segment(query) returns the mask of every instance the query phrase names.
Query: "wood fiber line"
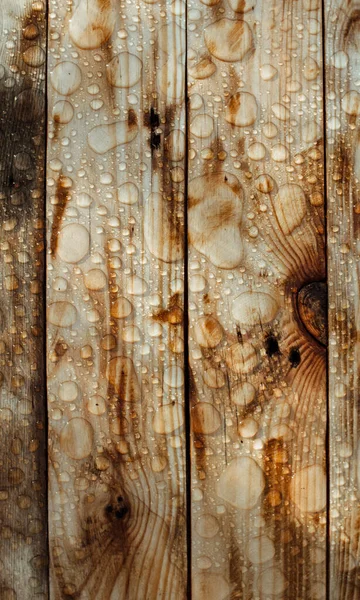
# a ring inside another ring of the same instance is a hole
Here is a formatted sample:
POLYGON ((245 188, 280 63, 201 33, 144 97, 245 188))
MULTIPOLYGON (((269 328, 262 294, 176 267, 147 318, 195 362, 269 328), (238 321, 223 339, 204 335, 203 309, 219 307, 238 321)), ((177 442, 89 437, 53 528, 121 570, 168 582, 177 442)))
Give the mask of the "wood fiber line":
POLYGON ((358 90, 360 70, 360 3, 356 1, 330 2, 326 0, 324 7, 326 16, 325 27, 327 143, 327 205, 328 240, 329 330, 329 413, 330 535, 330 561, 329 588, 331 597, 341 600, 360 599, 359 570, 360 551, 359 536, 360 531, 359 488, 359 367, 360 363, 359 344, 360 319, 359 304, 359 226, 360 222, 359 181, 360 177, 359 134, 360 94, 358 90))
POLYGON ((49 89, 48 193, 47 214, 49 220, 47 316, 48 322, 49 459, 49 526, 51 562, 51 597, 87 600, 182 600, 186 595, 186 551, 183 298, 184 286, 184 222, 185 91, 184 87, 185 5, 181 2, 85 0, 51 2, 49 37, 49 89))
POLYGON ((325 262, 323 164, 322 16, 320 0, 283 1, 275 0, 188 0, 188 11, 189 175, 188 219, 189 241, 189 350, 191 373, 192 486, 191 491, 192 551, 192 597, 198 600, 246 600, 275 597, 282 600, 318 599, 326 597, 326 346, 326 269, 325 262))
POLYGON ((47 599, 47 561, 46 408, 45 403, 43 282, 44 278, 44 184, 45 126, 46 26, 45 4, 39 1, 3 0, 0 6, 1 39, 0 44, 0 280, 1 296, 0 321, 0 598, 4 600, 47 599))

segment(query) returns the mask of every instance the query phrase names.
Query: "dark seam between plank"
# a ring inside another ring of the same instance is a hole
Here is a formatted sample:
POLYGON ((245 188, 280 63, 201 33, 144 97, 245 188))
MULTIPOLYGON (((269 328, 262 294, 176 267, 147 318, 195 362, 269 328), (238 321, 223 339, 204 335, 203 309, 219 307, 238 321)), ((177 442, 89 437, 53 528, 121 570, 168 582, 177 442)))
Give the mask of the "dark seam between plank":
POLYGON ((46 521, 46 535, 48 559, 47 566, 48 598, 50 599, 50 550, 49 527, 49 467, 48 462, 49 458, 48 453, 49 426, 48 411, 47 378, 47 280, 47 228, 46 224, 47 204, 47 171, 48 117, 48 63, 49 41, 49 0, 45 1, 45 13, 44 17, 45 25, 45 96, 44 135, 45 139, 44 158, 44 229, 43 240, 44 244, 43 277, 43 330, 44 376, 44 414, 45 436, 45 485, 46 497, 45 501, 47 518, 46 521))
MULTIPOLYGON (((325 385, 326 393, 326 434, 325 441, 326 463, 326 479, 327 483, 326 490, 326 589, 326 600, 331 600, 330 591, 330 567, 331 563, 330 556, 331 552, 330 545, 330 452, 330 410, 329 387, 329 326, 327 327, 326 360, 326 381, 325 385)), ((326 74, 326 19, 325 0, 322 0, 321 10, 322 14, 322 69, 323 99, 323 153, 324 157, 323 164, 324 211, 325 249, 325 265, 326 281, 328 284, 328 256, 327 252, 328 244, 328 230, 327 209, 328 205, 327 196, 327 146, 326 123, 326 85, 327 81, 326 74)), ((330 323, 329 314, 329 302, 327 299, 328 320, 328 324, 330 323)))
POLYGON ((184 163, 185 178, 184 201, 185 204, 184 209, 184 361, 185 383, 184 392, 185 426, 186 470, 186 517, 187 561, 187 600, 191 600, 192 596, 192 534, 191 507, 191 431, 190 408, 190 375, 189 352, 189 308, 188 275, 189 271, 188 258, 188 184, 189 171, 188 169, 189 149, 189 118, 187 57, 188 47, 188 4, 186 0, 185 23, 185 62, 184 66, 185 70, 184 85, 185 99, 185 152, 184 163))

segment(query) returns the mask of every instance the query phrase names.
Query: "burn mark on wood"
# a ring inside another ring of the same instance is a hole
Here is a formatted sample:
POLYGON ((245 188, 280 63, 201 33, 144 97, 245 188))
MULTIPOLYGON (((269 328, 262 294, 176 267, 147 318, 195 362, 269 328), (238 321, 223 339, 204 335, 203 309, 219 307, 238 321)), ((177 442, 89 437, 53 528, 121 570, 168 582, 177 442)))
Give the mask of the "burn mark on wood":
POLYGON ((238 342, 241 344, 243 343, 243 339, 240 326, 237 323, 236 328, 236 333, 238 342))
POLYGON ((300 365, 301 361, 301 356, 299 348, 290 348, 289 357, 289 361, 290 363, 292 368, 296 368, 300 365))
POLYGON ((160 147, 161 141, 161 136, 159 133, 153 132, 152 131, 150 141, 150 145, 152 149, 157 149, 160 147))
POLYGON ((105 512, 109 518, 118 520, 122 520, 129 513, 129 509, 124 500, 123 496, 118 496, 114 504, 108 504, 105 508, 105 512))
POLYGON ((50 250, 52 255, 54 255, 57 249, 58 241, 58 236, 63 217, 67 204, 69 200, 69 193, 67 188, 65 185, 65 179, 61 173, 59 176, 57 181, 55 198, 56 202, 54 212, 54 216, 52 226, 50 242, 50 250))
POLYGON ((273 332, 271 332, 265 336, 265 347, 266 353, 269 358, 271 358, 276 355, 280 355, 280 351, 278 341, 276 337, 273 332))
POLYGON ((129 127, 133 126, 137 124, 137 117, 135 112, 133 109, 129 109, 127 119, 129 127))
MULTIPOLYGON (((42 285, 44 274, 44 238, 43 234, 44 200, 44 154, 45 150, 44 107, 45 68, 40 64, 35 70, 23 60, 23 53, 37 37, 40 46, 46 38, 44 11, 21 13, 30 3, 5 0, 1 6, 4 34, 1 41, 2 69, 0 81, 0 239, 2 250, 0 264, 3 283, 1 325, 1 341, 11 359, 7 361, 5 372, 4 393, 8 395, 10 389, 13 394, 12 419, 1 430, 1 445, 2 467, 0 477, 0 489, 7 488, 8 500, 2 503, 0 514, 1 529, 11 532, 8 541, 4 537, 0 542, 0 554, 7 557, 1 573, 0 597, 19 598, 33 593, 47 598, 47 544, 46 525, 47 517, 46 488, 46 437, 44 394, 45 387, 43 329, 44 320, 42 285), (37 529, 31 532, 25 510, 17 511, 16 507, 29 508, 19 504, 21 489, 31 503, 31 518, 37 529), (21 452, 10 454, 9 449, 15 439, 21 441, 21 452), (10 537, 16 541, 16 556, 9 552, 10 537), (29 407, 25 420, 21 408, 23 401, 29 407), (36 581, 36 591, 29 590, 29 581, 36 581), (18 44, 11 48, 7 41, 18 39, 18 44), (16 563, 23 565, 15 579, 16 563), (15 259, 22 254, 26 256, 26 263, 15 259), (6 286, 7 273, 11 273, 11 284, 6 286), (11 227, 5 226, 8 218, 11 227)), ((4 380, 1 372, 0 386, 4 380)))
POLYGON ((123 507, 115 511, 115 515, 116 519, 122 519, 128 512, 128 508, 125 506, 123 506, 123 507))
POLYGON ((297 300, 298 311, 301 320, 307 332, 321 344, 326 346, 327 342, 327 286, 325 282, 312 282, 302 287, 298 293, 297 300))
POLYGON ((1 141, 0 158, 0 188, 2 197, 1 210, 5 216, 17 215, 18 217, 27 215, 31 205, 31 188, 35 186, 39 167, 37 143, 36 135, 41 134, 42 126, 44 99, 42 92, 28 87, 29 83, 26 78, 14 89, 8 89, 3 86, 0 90, 0 137, 1 141), (21 214, 18 207, 22 209, 21 214))
POLYGON ((160 125, 160 116, 157 112, 154 107, 151 107, 150 111, 144 114, 144 125, 150 129, 150 136, 149 143, 152 150, 159 148, 161 143, 161 134, 157 131, 160 125))

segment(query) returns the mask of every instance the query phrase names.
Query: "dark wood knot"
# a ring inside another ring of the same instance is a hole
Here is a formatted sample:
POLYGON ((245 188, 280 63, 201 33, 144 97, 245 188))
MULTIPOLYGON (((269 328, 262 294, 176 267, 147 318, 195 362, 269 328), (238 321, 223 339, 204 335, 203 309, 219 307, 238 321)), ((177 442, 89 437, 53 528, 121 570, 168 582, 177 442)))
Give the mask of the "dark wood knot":
POLYGON ((115 518, 116 520, 120 520, 122 519, 128 514, 129 510, 128 506, 125 504, 125 500, 122 496, 118 496, 116 502, 113 504, 109 504, 105 507, 105 511, 108 516, 111 517, 115 518))
POLYGON ((327 346, 327 286, 325 282, 312 282, 302 287, 298 292, 297 303, 299 316, 308 333, 323 346, 327 346))

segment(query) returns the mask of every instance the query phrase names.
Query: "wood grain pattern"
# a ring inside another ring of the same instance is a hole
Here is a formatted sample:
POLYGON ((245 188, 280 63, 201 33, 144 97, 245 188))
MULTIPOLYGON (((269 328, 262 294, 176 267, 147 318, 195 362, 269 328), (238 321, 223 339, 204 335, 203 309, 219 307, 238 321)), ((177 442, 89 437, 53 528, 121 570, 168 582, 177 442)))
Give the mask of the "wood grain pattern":
POLYGON ((359 541, 359 418, 358 414, 359 392, 359 339, 360 323, 359 300, 359 222, 360 214, 359 191, 359 133, 360 95, 359 91, 360 47, 360 3, 355 1, 327 2, 325 3, 326 21, 326 103, 327 125, 328 265, 329 298, 329 420, 330 530, 330 588, 337 600, 360 598, 359 573, 360 546, 359 541))
POLYGON ((185 385, 190 385, 191 460, 191 595, 195 600, 311 599, 360 600, 358 381, 359 377, 359 194, 358 153, 360 1, 324 0, 324 41, 320 0, 142 0, 120 4, 115 0, 53 0, 49 10, 48 160, 47 233, 47 353, 44 357, 44 192, 46 41, 46 5, 42 1, 3 0, 0 11, 3 34, 0 44, 0 284, 2 292, 0 351, 0 568, 0 600, 48 599, 44 364, 48 371, 51 598, 90 600, 183 600, 186 596, 186 518, 185 385), (325 239, 323 108, 326 112, 327 240, 325 239), (184 340, 184 285, 189 289, 189 340, 184 340), (188 131, 185 122, 185 51, 189 94, 188 131), (326 346, 329 350, 329 416, 326 405, 326 346), (190 381, 185 380, 184 345, 189 343, 190 381), (186 143, 188 147, 188 199, 184 198, 186 143), (325 87, 323 91, 322 44, 326 56, 325 87), (328 477, 330 481, 329 523, 326 508, 328 477), (329 423, 328 457, 325 445, 327 419, 329 423), (184 282, 184 260, 188 260, 188 281, 184 282), (184 257, 185 235, 189 242, 189 257, 184 257), (328 575, 325 555, 330 533, 328 575), (188 231, 183 230, 186 201, 188 231))
POLYGON ((44 156, 45 149, 44 102, 46 63, 46 17, 44 3, 21 0, 3 0, 0 6, 1 39, 0 44, 0 280, 1 294, 0 321, 0 441, 1 464, 0 469, 0 597, 4 600, 47 598, 47 547, 46 422, 44 360, 44 297, 43 292, 44 270, 44 156))
POLYGON ((326 350, 320 342, 326 338, 325 317, 310 329, 314 307, 320 307, 323 317, 327 311, 321 284, 325 279, 325 254, 323 188, 323 119, 321 2, 314 0, 288 1, 234 0, 188 0, 189 145, 189 302, 191 382, 192 468, 192 588, 193 598, 219 600, 242 598, 320 599, 326 596, 326 350), (299 290, 315 284, 299 297, 299 290))
POLYGON ((51 598, 112 599, 181 599, 185 597, 186 567, 183 316, 184 269, 183 264, 184 159, 185 143, 184 3, 146 1, 119 3, 114 0, 81 0, 71 3, 61 0, 51 3, 49 60, 48 235, 48 345, 50 510, 51 598))

